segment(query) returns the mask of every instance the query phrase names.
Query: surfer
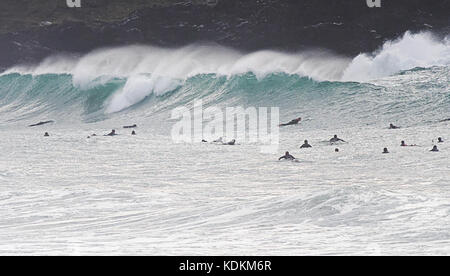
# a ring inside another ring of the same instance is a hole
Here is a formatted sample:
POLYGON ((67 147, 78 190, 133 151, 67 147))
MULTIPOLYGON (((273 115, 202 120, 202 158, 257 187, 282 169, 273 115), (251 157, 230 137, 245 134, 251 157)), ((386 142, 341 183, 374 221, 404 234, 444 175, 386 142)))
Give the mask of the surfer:
POLYGON ((206 143, 209 142, 203 139, 202 142, 202 143, 206 143))
POLYGON ((123 127, 124 129, 137 128, 137 125, 136 124, 129 126, 125 126, 123 127))
POLYGON ((289 123, 283 124, 278 125, 281 127, 292 125, 296 125, 299 124, 299 123, 302 119, 301 117, 299 118, 291 120, 289 123))
POLYGON ((284 159, 287 160, 292 160, 290 161, 297 159, 293 156, 289 154, 291 153, 287 152, 286 151, 285 155, 279 158, 279 161, 284 159))
POLYGON ((133 130, 131 134, 132 135, 136 135, 136 132, 133 130))
POLYGON ((401 147, 414 147, 418 145, 407 145, 405 141, 401 141, 401 147))
POLYGON ((396 126, 391 123, 389 127, 389 129, 400 129, 400 127, 396 126))
POLYGON ((339 151, 338 147, 337 149, 336 147, 335 152, 338 153, 339 151))
POLYGON ((32 127, 39 126, 51 123, 55 122, 53 121, 49 120, 51 121, 38 122, 40 123, 29 125, 29 127, 32 127))
POLYGON ((444 143, 443 139, 440 137, 438 139, 438 143, 444 143))
POLYGON ((106 136, 116 136, 117 135, 115 130, 113 129, 109 134, 103 135, 106 136))
POLYGON ((342 139, 338 138, 337 134, 336 136, 335 134, 334 136, 331 140, 330 138, 330 143, 343 142, 347 142, 342 139))
POLYGON ((235 145, 236 141, 234 138, 233 140, 223 145, 235 145))
POLYGON ((313 147, 309 144, 308 140, 305 140, 303 145, 300 147, 302 149, 307 148, 311 148, 313 147))
POLYGON ((432 152, 439 152, 439 150, 437 146, 435 145, 431 151, 432 152))
POLYGON ((388 148, 384 148, 383 153, 384 154, 388 154, 389 153, 388 148))
POLYGON ((49 137, 50 136, 48 132, 45 132, 44 137, 49 137))

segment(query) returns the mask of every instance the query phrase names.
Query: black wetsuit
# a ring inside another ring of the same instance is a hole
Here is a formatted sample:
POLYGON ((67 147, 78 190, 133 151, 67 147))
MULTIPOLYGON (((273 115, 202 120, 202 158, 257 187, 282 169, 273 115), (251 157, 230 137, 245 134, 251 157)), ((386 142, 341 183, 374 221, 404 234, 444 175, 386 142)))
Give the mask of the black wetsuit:
POLYGON ((279 158, 279 161, 284 159, 289 160, 293 160, 297 159, 293 156, 289 154, 290 155, 285 155, 279 158))
POLYGON ((293 119, 295 120, 291 120, 289 123, 283 124, 279 125, 282 126, 296 125, 302 120, 300 119, 293 119))
POLYGON ((346 142, 345 141, 339 138, 332 138, 331 140, 330 138, 330 143, 342 142, 346 142))

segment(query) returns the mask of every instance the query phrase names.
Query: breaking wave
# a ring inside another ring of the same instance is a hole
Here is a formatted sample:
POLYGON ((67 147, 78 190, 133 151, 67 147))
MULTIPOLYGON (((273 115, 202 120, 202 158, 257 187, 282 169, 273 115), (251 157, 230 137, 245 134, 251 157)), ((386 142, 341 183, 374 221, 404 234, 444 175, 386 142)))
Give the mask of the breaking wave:
MULTIPOLYGON (((337 100, 350 110, 355 103, 355 98, 368 100, 368 93, 386 89, 376 85, 376 80, 417 68, 429 68, 428 74, 437 66, 444 67, 444 78, 437 82, 437 89, 448 89, 448 66, 450 62, 450 38, 439 40, 429 33, 412 34, 408 32, 397 40, 387 42, 377 52, 370 54, 364 53, 352 59, 317 50, 298 53, 285 53, 273 51, 246 53, 218 46, 202 45, 192 45, 175 49, 168 49, 146 46, 130 46, 97 50, 81 57, 53 56, 36 65, 22 65, 11 68, 0 75, 0 113, 6 121, 32 117, 53 112, 79 114, 84 119, 93 117, 100 119, 109 114, 123 111, 149 100, 154 105, 144 105, 148 109, 165 108, 187 103, 191 100, 201 98, 216 104, 237 103, 285 106, 296 109, 297 100, 310 101, 339 94, 337 100)), ((325 104, 316 103, 322 109, 325 104)))

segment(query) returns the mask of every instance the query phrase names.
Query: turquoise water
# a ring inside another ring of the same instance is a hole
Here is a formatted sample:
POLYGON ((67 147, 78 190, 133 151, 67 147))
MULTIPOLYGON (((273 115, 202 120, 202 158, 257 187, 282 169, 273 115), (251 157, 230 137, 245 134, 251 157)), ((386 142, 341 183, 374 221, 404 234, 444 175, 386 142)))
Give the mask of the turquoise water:
POLYGON ((123 78, 115 78, 88 88, 80 88, 73 84, 73 76, 65 74, 23 75, 16 73, 0 76, 0 110, 2 124, 24 124, 38 120, 57 118, 61 121, 77 119, 82 122, 95 122, 128 114, 139 119, 142 113, 146 118, 167 113, 179 106, 192 106, 195 100, 202 99, 205 107, 212 106, 231 106, 280 107, 281 114, 286 120, 299 114, 313 119, 305 121, 306 128, 325 128, 333 126, 372 125, 385 125, 390 122, 413 125, 432 123, 449 117, 450 99, 448 92, 449 74, 448 67, 433 67, 408 70, 386 78, 368 83, 329 81, 316 81, 310 78, 282 73, 274 73, 259 79, 252 73, 228 77, 211 74, 195 76, 179 82, 174 87, 159 95, 150 93, 120 111, 110 112, 109 108, 115 95, 120 94, 126 86, 128 80, 123 78))
POLYGON ((306 53, 286 54, 267 51, 243 55, 232 50, 189 47, 171 50, 140 46, 96 51, 78 59, 50 58, 35 66, 12 68, 0 75, 0 247, 0 254, 76 255, 80 254, 215 255, 375 255, 450 254, 450 205, 448 201, 450 190, 450 121, 439 122, 450 117, 450 74, 448 44, 434 41, 428 35, 408 35, 396 42, 388 42, 380 52, 361 55, 352 59, 306 53), (241 141, 233 147, 205 143, 177 144, 171 140, 172 110, 183 105, 190 108, 201 98, 204 106, 279 107, 282 122, 303 116, 301 125, 281 129, 278 153, 263 154, 258 144, 241 141), (276 161, 286 150, 298 158, 298 163, 276 161), (332 146, 327 142, 335 134, 349 142, 332 146), (137 123, 137 137, 121 127, 137 123), (430 153, 439 136, 447 142, 438 145, 441 152, 430 153), (54 119, 54 124, 31 128, 27 125, 54 119), (307 138, 313 149, 300 150, 299 146, 307 138), (115 137, 103 137, 113 128, 120 134, 115 137), (389 122, 401 126, 398 130, 387 130, 389 122), (401 140, 418 147, 399 147, 401 140), (428 45, 429 53, 423 54, 423 44, 428 45), (380 154, 388 146, 390 154, 380 154), (44 132, 49 132, 51 137, 43 137, 44 132))

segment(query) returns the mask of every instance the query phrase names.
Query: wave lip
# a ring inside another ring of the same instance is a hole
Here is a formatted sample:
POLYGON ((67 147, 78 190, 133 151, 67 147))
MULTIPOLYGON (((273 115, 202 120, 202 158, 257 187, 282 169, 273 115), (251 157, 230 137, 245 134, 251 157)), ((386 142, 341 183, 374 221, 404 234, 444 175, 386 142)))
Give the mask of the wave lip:
MULTIPOLYGON (((257 80, 269 87, 278 84, 277 94, 290 89, 277 82, 269 83, 265 80, 270 79, 277 74, 310 79, 319 82, 327 81, 336 82, 368 82, 418 67, 425 68, 436 66, 445 66, 450 64, 450 39, 438 40, 430 33, 422 33, 414 34, 407 32, 399 39, 385 43, 381 49, 371 54, 361 54, 353 59, 338 56, 322 51, 311 51, 299 53, 286 53, 274 51, 260 51, 246 54, 225 47, 206 45, 192 45, 175 49, 169 49, 147 46, 129 46, 97 50, 81 57, 65 56, 54 56, 46 59, 38 65, 18 66, 5 71, 0 77, 17 73, 24 75, 42 76, 55 74, 69 76, 71 84, 63 83, 65 89, 82 93, 101 93, 101 97, 88 97, 86 101, 93 100, 98 101, 108 96, 103 104, 106 113, 114 113, 124 110, 141 102, 150 95, 160 96, 179 89, 182 93, 190 93, 194 90, 214 89, 211 93, 221 94, 222 89, 233 89, 225 85, 213 86, 214 81, 210 81, 211 87, 202 87, 191 85, 190 81, 197 77, 208 76, 215 78, 224 78, 225 82, 232 83, 235 76, 244 80, 247 75, 255 76, 257 80)), ((246 93, 246 89, 259 89, 266 92, 266 87, 233 87, 242 93, 246 93)), ((196 95, 203 95, 198 90, 196 95)), ((91 107, 99 107, 96 103, 91 107)))
POLYGON ((308 77, 318 80, 337 80, 342 76, 342 71, 349 63, 350 59, 338 56, 322 51, 310 51, 299 53, 286 53, 268 50, 245 54, 228 48, 217 46, 192 45, 176 49, 166 49, 158 47, 144 46, 129 46, 97 50, 77 59, 58 56, 48 58, 36 66, 17 66, 8 70, 3 74, 15 73, 39 75, 40 74, 60 74, 65 73, 73 75, 75 84, 82 86, 102 76, 129 77, 141 74, 149 74, 177 79, 186 79, 197 75, 208 74, 214 74, 222 76, 228 76, 244 74, 250 72, 261 78, 272 73, 279 73, 294 74, 308 77))
POLYGON ((360 54, 353 60, 343 74, 342 81, 366 81, 384 77, 407 70, 419 67, 426 68, 434 66, 445 66, 450 64, 450 41, 449 36, 442 41, 437 40, 431 33, 422 33, 414 34, 407 32, 398 40, 386 42, 381 49, 373 54, 360 54))
POLYGON ((0 77, 0 120, 5 123, 23 121, 28 125, 40 120, 75 121, 95 122, 114 117, 135 118, 167 116, 167 112, 179 106, 191 106, 197 99, 202 99, 205 106, 214 106, 221 107, 232 106, 279 107, 286 116, 292 117, 301 114, 314 119, 312 126, 310 121, 305 121, 305 127, 323 128, 330 125, 358 125, 362 121, 370 125, 381 121, 388 122, 398 122, 404 125, 441 120, 449 110, 450 103, 448 78, 450 67, 434 67, 426 69, 415 69, 402 72, 394 76, 377 80, 370 83, 344 82, 318 82, 306 77, 281 73, 271 74, 262 79, 251 73, 232 77, 220 76, 212 74, 196 76, 185 80, 177 80, 149 75, 139 75, 128 78, 118 78, 86 90, 74 86, 72 75, 43 75, 37 76, 14 74, 0 77), (414 117, 413 122, 404 121, 414 117))
POLYGON ((182 81, 174 79, 162 77, 158 77, 143 75, 138 75, 129 78, 123 88, 119 91, 115 93, 110 102, 106 110, 107 113, 114 113, 123 110, 140 102, 145 99, 148 95, 153 94, 158 96, 163 94, 168 91, 172 91, 181 86, 182 81))

